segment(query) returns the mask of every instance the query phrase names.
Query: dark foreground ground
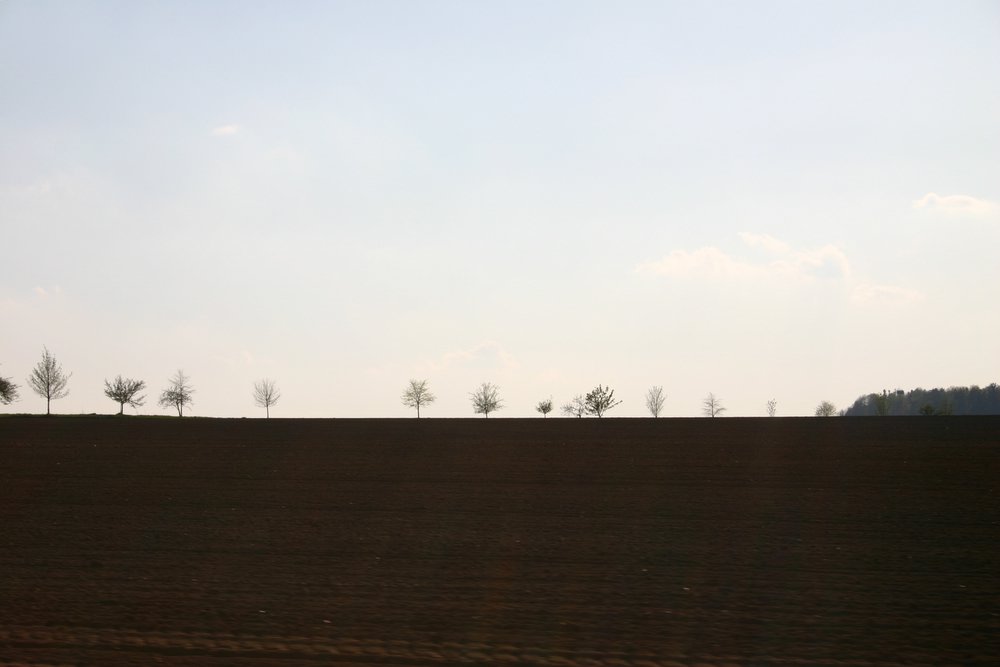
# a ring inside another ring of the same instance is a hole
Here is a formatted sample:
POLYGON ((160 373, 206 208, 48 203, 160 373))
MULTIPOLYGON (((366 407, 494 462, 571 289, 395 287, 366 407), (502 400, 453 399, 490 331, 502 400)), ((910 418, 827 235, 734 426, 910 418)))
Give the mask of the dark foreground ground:
POLYGON ((0 417, 0 665, 430 665, 453 664, 591 665, 997 665, 1000 654, 1000 417, 633 420, 246 420, 0 417))

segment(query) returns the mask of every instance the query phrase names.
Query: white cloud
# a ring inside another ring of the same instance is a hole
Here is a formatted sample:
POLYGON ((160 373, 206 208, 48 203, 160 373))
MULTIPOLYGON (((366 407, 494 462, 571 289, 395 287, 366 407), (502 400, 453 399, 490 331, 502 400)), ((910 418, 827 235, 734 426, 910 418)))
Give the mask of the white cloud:
POLYGON ((817 278, 848 279, 851 275, 851 265, 845 253, 835 246, 827 245, 817 249, 797 250, 784 242, 766 235, 743 233, 740 238, 749 246, 762 248, 777 257, 769 261, 755 262, 735 258, 713 246, 707 246, 693 251, 675 250, 661 260, 643 263, 636 267, 636 272, 677 277, 697 277, 717 279, 757 279, 770 278, 812 280, 817 278))
POLYGON ((1000 213, 1000 203, 964 195, 956 195, 940 196, 932 192, 926 194, 921 198, 912 202, 913 209, 921 209, 953 215, 988 215, 1000 213))
POLYGON ((916 290, 890 285, 882 285, 867 283, 863 283, 856 286, 851 295, 852 300, 858 303, 875 304, 908 304, 923 300, 923 294, 916 290))
POLYGON ((237 134, 241 129, 239 125, 234 124, 230 124, 217 127, 211 130, 211 134, 214 136, 229 136, 237 134))
POLYGON ((789 252, 791 250, 790 246, 786 243, 768 235, 743 232, 738 235, 746 244, 752 247, 760 247, 772 253, 781 254, 789 252))

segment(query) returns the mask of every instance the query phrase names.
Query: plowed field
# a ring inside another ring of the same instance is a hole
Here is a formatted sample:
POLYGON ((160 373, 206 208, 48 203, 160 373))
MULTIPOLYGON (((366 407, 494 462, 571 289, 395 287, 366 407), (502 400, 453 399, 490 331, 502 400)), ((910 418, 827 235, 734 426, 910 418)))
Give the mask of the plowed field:
POLYGON ((240 420, 74 417, 0 417, 0 665, 446 665, 998 665, 1000 658, 1000 418, 377 420, 240 420))

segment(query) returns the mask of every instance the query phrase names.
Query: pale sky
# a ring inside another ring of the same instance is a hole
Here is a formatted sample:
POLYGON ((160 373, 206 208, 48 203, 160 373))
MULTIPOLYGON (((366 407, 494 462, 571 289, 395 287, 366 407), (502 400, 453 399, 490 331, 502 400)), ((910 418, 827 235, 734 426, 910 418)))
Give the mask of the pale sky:
POLYGON ((406 417, 400 396, 410 378, 427 379, 438 400, 425 417, 472 417, 468 394, 485 380, 499 385, 506 405, 498 417, 535 417, 534 404, 552 395, 557 406, 602 382, 625 402, 609 416, 643 416, 646 389, 664 386, 667 416, 697 416, 709 391, 720 398, 731 416, 763 416, 772 397, 780 415, 809 415, 823 399, 844 409, 861 394, 884 389, 1000 382, 1000 2, 988 1, 732 2, 601 1, 113 2, 0 0, 0 373, 20 385, 21 400, 0 412, 45 412, 24 381, 46 345, 72 376, 69 397, 52 403, 53 413, 116 412, 118 406, 103 396, 103 380, 119 374, 146 380, 150 388, 141 414, 169 414, 155 400, 177 368, 189 375, 197 391, 190 415, 262 416, 250 397, 254 380, 273 377, 284 395, 270 413, 277 417, 406 417))

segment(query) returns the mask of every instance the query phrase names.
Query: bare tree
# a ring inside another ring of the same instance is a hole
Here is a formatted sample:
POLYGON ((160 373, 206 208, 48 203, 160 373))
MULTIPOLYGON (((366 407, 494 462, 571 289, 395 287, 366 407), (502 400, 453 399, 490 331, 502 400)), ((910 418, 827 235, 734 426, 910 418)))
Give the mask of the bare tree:
POLYGON ((112 382, 105 380, 105 388, 104 392, 107 397, 119 403, 120 407, 119 415, 123 415, 124 405, 127 404, 134 408, 138 407, 144 404, 145 396, 138 396, 139 393, 145 389, 145 382, 141 380, 135 380, 118 375, 112 382))
POLYGON ((50 415, 50 400, 60 399, 68 395, 66 387, 71 376, 64 373, 61 366, 44 346, 42 358, 35 367, 27 379, 29 385, 35 393, 46 399, 46 415, 50 415))
POLYGON ((18 386, 9 379, 0 376, 0 404, 9 405, 19 399, 18 386))
POLYGON ((553 401, 551 397, 549 399, 541 401, 535 406, 536 411, 542 414, 545 419, 548 413, 552 412, 553 408, 553 401))
POLYGON ((275 405, 281 397, 281 395, 275 382, 267 377, 254 384, 254 390, 253 395, 255 403, 258 407, 263 407, 266 411, 266 418, 269 418, 269 407, 275 405))
POLYGON ((470 394, 475 414, 484 414, 487 419, 489 413, 501 409, 503 405, 502 399, 499 398, 499 387, 489 382, 484 382, 478 389, 470 394))
POLYGON ((726 408, 722 406, 721 401, 712 393, 710 393, 703 401, 703 414, 708 417, 715 417, 720 416, 722 412, 726 411, 726 408))
POLYGON ((170 380, 170 385, 162 392, 158 402, 161 407, 166 408, 176 408, 179 417, 183 417, 183 409, 193 403, 193 397, 194 389, 190 386, 189 379, 182 370, 178 370, 176 374, 170 380))
POLYGON ((407 388, 402 396, 402 402, 405 406, 417 409, 417 418, 420 419, 420 407, 433 403, 436 398, 429 390, 427 380, 418 380, 411 379, 407 388))
POLYGON ((815 411, 815 416, 820 417, 830 417, 836 415, 836 408, 831 402, 823 400, 817 407, 815 411))
POLYGON ((587 413, 601 418, 605 412, 622 403, 622 400, 614 401, 614 391, 609 388, 605 388, 600 385, 589 392, 584 399, 587 413))
POLYGON ((564 415, 582 418, 587 412, 587 406, 584 397, 581 395, 576 395, 570 402, 561 406, 561 411, 564 415))
POLYGON ((767 403, 767 413, 769 417, 774 417, 776 414, 776 409, 777 403, 776 399, 770 399, 767 403))
POLYGON ((665 401, 666 395, 661 386, 654 386, 647 391, 645 400, 647 408, 653 417, 656 418, 661 414, 665 401))

